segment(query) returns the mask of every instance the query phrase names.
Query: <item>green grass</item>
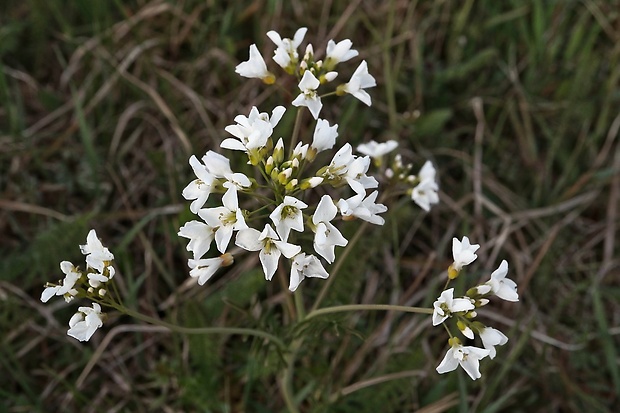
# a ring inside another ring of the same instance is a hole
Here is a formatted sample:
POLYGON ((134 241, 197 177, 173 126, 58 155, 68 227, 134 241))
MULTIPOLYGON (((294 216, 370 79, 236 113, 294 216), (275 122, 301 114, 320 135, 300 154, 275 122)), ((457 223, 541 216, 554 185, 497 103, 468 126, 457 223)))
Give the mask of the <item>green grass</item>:
MULTIPOLYGON (((62 303, 43 305, 38 301, 44 282, 59 279, 59 261, 80 259, 78 247, 92 226, 116 256, 119 285, 126 305, 182 325, 256 327, 289 339, 298 333, 287 326, 286 292, 278 277, 266 284, 253 261, 239 256, 235 265, 200 288, 182 286, 188 278, 185 244, 175 233, 192 216, 180 192, 193 176, 186 159, 219 147, 226 126, 253 104, 266 111, 290 96, 235 75, 234 66, 244 59, 252 42, 269 57, 273 48, 265 33, 272 28, 287 36, 303 25, 316 51, 329 39, 351 39, 377 80, 371 109, 350 98, 328 106, 323 116, 339 124, 340 141, 400 139, 403 156, 418 165, 430 157, 438 167, 443 202, 425 217, 410 203, 393 204, 385 227, 369 229, 333 284, 324 304, 370 302, 430 306, 440 288, 439 274, 450 262, 450 238, 465 235, 484 246, 468 277, 483 277, 506 258, 522 299, 517 305, 494 303, 494 312, 479 314, 511 338, 494 360, 482 362, 483 379, 472 383, 462 371, 440 376, 433 370, 445 352, 445 331, 421 325, 427 317, 379 313, 322 317, 304 328, 318 340, 306 340, 293 383, 303 412, 612 412, 620 402, 618 200, 620 196, 619 110, 620 2, 614 0, 554 1, 476 1, 302 2, 262 1, 250 2, 80 1, 5 1, 0 6, 0 373, 0 411, 150 411, 263 412, 286 411, 277 382, 284 356, 257 338, 173 335, 152 330, 129 331, 140 323, 114 314, 90 343, 80 344, 66 336, 66 323, 73 310, 62 303), (412 374, 365 388, 363 382, 401 372, 412 374), (107 335, 114 335, 102 354, 96 351, 107 335), (340 390, 359 389, 337 398, 340 390)), ((322 284, 318 279, 302 283, 306 304, 311 305, 322 284)), ((344 229, 348 237, 355 231, 355 224, 344 229)))

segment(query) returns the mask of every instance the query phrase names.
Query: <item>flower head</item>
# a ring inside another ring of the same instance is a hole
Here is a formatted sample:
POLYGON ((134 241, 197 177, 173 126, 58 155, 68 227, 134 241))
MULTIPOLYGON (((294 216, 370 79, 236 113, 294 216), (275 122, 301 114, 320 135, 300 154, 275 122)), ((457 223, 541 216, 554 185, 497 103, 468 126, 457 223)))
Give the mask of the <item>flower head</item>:
POLYGON ((322 106, 322 102, 316 90, 320 85, 320 81, 312 74, 310 70, 306 70, 298 86, 301 92, 292 102, 295 107, 306 106, 310 111, 313 117, 317 120, 322 106))
POLYGON ((480 248, 480 244, 470 244, 469 238, 466 236, 464 236, 461 242, 457 238, 453 238, 453 242, 452 247, 454 262, 452 266, 457 272, 461 270, 463 266, 468 265, 474 261, 478 256, 474 253, 480 248))
POLYGON ((281 38, 280 34, 273 30, 268 32, 267 35, 274 43, 277 47, 274 53, 273 60, 280 66, 289 73, 293 73, 298 62, 299 57, 297 49, 303 40, 307 31, 307 28, 303 27, 296 31, 292 39, 286 38, 281 38))
POLYGON ((398 147, 398 142, 394 140, 389 140, 385 142, 379 143, 373 140, 372 140, 367 143, 360 144, 357 148, 357 151, 374 159, 380 159, 386 154, 392 151, 398 147))
POLYGON ((96 269, 101 272, 103 272, 104 268, 110 264, 108 263, 114 259, 114 255, 107 248, 103 246, 101 242, 97 237, 95 230, 91 229, 87 236, 87 245, 80 245, 80 247, 82 254, 86 255, 86 262, 89 267, 96 269))
POLYGON ((364 103, 368 106, 371 106, 371 97, 364 89, 376 86, 376 82, 373 76, 369 74, 366 61, 362 61, 352 76, 349 82, 343 85, 339 86, 339 94, 349 93, 364 103))
POLYGON ((515 302, 519 300, 518 294, 516 290, 516 283, 506 277, 508 269, 508 264, 506 260, 502 260, 499 267, 491 275, 491 279, 486 284, 490 286, 493 293, 500 298, 509 301, 515 302))
POLYGON ((475 309, 475 306, 470 298, 453 298, 454 288, 450 288, 450 289, 443 291, 438 299, 433 304, 434 308, 432 320, 435 327, 440 324, 453 314, 453 313, 464 312, 475 309))
POLYGON ((489 327, 484 327, 479 333, 482 342, 485 349, 489 350, 489 358, 492 359, 496 356, 495 346, 499 345, 503 345, 507 343, 508 339, 502 332, 496 329, 489 327))
POLYGON ((335 67, 338 63, 347 61, 355 57, 359 54, 357 50, 351 49, 352 43, 350 39, 345 39, 337 43, 330 39, 327 44, 326 55, 323 67, 328 71, 335 67))
POLYGON ((45 288, 40 298, 42 302, 46 302, 53 296, 64 296, 66 303, 72 300, 78 292, 75 286, 76 283, 81 276, 81 274, 71 262, 65 261, 60 262, 60 269, 65 275, 61 285, 50 285, 45 288))
POLYGON ((271 280, 277 268, 280 256, 283 255, 287 258, 291 258, 301 252, 301 247, 280 240, 277 234, 269 224, 266 224, 264 230, 260 232, 252 228, 247 228, 239 231, 237 235, 235 243, 240 247, 249 251, 259 251, 259 258, 264 271, 266 280, 271 280))
POLYGON ((303 215, 301 210, 309 206, 302 201, 290 196, 285 196, 283 202, 270 214, 270 218, 276 227, 276 231, 282 241, 287 241, 291 230, 292 229, 299 232, 303 232, 303 215))
POLYGON ((200 259, 210 248, 210 246, 215 237, 216 228, 211 227, 205 223, 193 220, 184 224, 179 230, 178 235, 181 237, 187 238, 190 240, 186 248, 189 251, 193 252, 193 256, 194 260, 200 259))
POLYGON ((310 147, 313 151, 313 155, 314 155, 325 150, 332 149, 335 144, 336 139, 338 135, 337 129, 338 125, 337 124, 330 126, 328 120, 318 119, 314 132, 312 144, 311 143, 310 147))
POLYGON ((241 63, 236 66, 235 72, 242 76, 249 78, 257 78, 262 79, 265 84, 273 84, 275 81, 275 76, 267 70, 266 64, 261 54, 254 43, 249 48, 249 60, 241 63))
POLYGON ((433 165, 430 161, 426 161, 419 173, 417 178, 420 182, 413 189, 411 195, 414 202, 423 209, 428 212, 430 210, 430 206, 439 202, 439 198, 437 193, 438 189, 438 185, 435 178, 436 174, 436 171, 433 165))
POLYGON ((223 206, 198 210, 199 216, 204 219, 208 226, 215 229, 215 239, 218 250, 224 254, 232 236, 233 231, 247 228, 242 210, 238 206, 237 190, 235 186, 231 186, 227 191, 222 198, 223 206))
POLYGON ((346 246, 348 242, 340 232, 330 221, 334 219, 338 211, 338 209, 329 195, 323 195, 312 217, 312 222, 315 227, 314 248, 317 253, 327 260, 328 263, 332 263, 335 258, 335 246, 346 246))
POLYGON ((322 265, 317 257, 313 255, 307 255, 302 252, 293 257, 291 265, 290 281, 289 290, 293 292, 296 290, 305 277, 309 277, 328 278, 329 275, 322 265))
POLYGON ((378 195, 378 191, 374 191, 366 197, 364 193, 359 193, 348 199, 340 199, 337 204, 339 210, 345 220, 356 217, 376 225, 383 225, 386 221, 377 214, 387 211, 387 207, 385 205, 376 203, 376 199, 378 195))
POLYGON ((198 279, 198 285, 204 285, 219 268, 231 265, 234 261, 233 256, 229 253, 225 253, 218 257, 205 259, 200 259, 196 260, 192 259, 188 259, 188 265, 190 268, 190 277, 198 279))
POLYGON ((490 351, 486 349, 483 349, 471 346, 463 346, 458 339, 452 338, 450 341, 451 346, 441 363, 437 366, 436 371, 441 374, 455 370, 460 365, 473 380, 475 380, 481 377, 479 369, 479 361, 489 355, 490 351))
POLYGON ((103 316, 100 305, 96 303, 92 303, 92 308, 88 307, 79 307, 77 312, 71 318, 69 322, 69 329, 67 332, 68 335, 80 341, 88 341, 97 329, 103 325, 103 316))

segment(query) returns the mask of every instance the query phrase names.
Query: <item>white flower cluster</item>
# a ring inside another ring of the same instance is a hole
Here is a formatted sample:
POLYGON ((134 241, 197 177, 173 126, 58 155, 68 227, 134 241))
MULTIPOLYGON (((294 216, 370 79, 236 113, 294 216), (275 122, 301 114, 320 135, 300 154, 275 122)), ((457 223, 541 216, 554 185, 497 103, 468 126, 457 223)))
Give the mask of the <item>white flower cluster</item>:
MULTIPOLYGON (((504 345, 509 339, 500 331, 473 320, 476 316, 476 309, 489 303, 489 297, 493 295, 505 300, 515 302, 519 300, 515 282, 507 278, 508 264, 504 259, 497 270, 493 271, 488 281, 468 290, 464 297, 454 298, 454 288, 446 289, 434 303, 434 308, 432 320, 434 326, 440 325, 446 320, 453 317, 457 320, 456 326, 464 337, 473 340, 476 333, 480 337, 484 349, 472 346, 464 346, 459 338, 451 335, 449 340, 450 348, 436 370, 441 374, 455 370, 459 364, 473 380, 480 379, 479 362, 484 357, 494 358, 496 354, 495 346, 504 345)), ((448 275, 450 279, 456 278, 464 266, 471 264, 478 257, 475 253, 479 248, 479 244, 471 244, 467 236, 460 241, 454 237, 452 248, 454 261, 448 269, 448 275)))
MULTIPOLYGON (((42 302, 47 302, 54 296, 63 296, 66 302, 70 302, 76 297, 87 297, 93 299, 102 299, 107 293, 106 284, 115 276, 115 270, 112 266, 114 256, 101 242, 97 237, 95 230, 90 230, 87 237, 87 243, 80 246, 81 251, 86 257, 86 269, 83 271, 68 261, 61 261, 60 268, 65 275, 64 280, 59 280, 57 284, 47 283, 40 298, 42 302)), ((67 334, 81 341, 88 341, 96 330, 103 325, 104 314, 101 313, 101 307, 97 302, 93 302, 91 307, 79 307, 78 312, 71 317, 67 334)))
MULTIPOLYGON (((183 190, 183 196, 191 201, 190 210, 202 219, 188 222, 180 228, 178 235, 190 239, 186 249, 194 255, 189 261, 190 273, 202 285, 221 267, 233 264, 233 256, 226 251, 235 233, 234 244, 248 251, 258 252, 266 280, 271 280, 277 269, 282 256, 289 260, 290 274, 289 289, 294 292, 305 277, 327 278, 329 276, 319 256, 329 264, 335 261, 335 246, 345 247, 348 242, 336 226, 337 220, 361 219, 381 226, 385 222, 379 215, 388 209, 377 200, 378 181, 367 174, 371 161, 370 156, 355 156, 351 144, 345 143, 334 155, 330 162, 314 169, 314 173, 307 173, 319 153, 330 150, 336 145, 339 126, 319 117, 323 104, 318 93, 320 86, 337 78, 336 66, 357 56, 350 40, 328 42, 325 60, 315 60, 312 45, 308 45, 302 59, 297 51, 307 31, 304 27, 297 31, 292 39, 283 38, 272 30, 267 35, 277 46, 273 59, 285 72, 298 78, 299 95, 290 103, 298 108, 307 107, 316 122, 306 144, 295 135, 287 145, 289 155, 285 156, 284 138, 274 139, 274 131, 287 109, 279 105, 270 114, 261 112, 254 106, 248 116, 238 115, 225 130, 232 136, 223 140, 220 146, 225 149, 246 152, 248 163, 258 169, 263 179, 259 182, 231 169, 229 158, 209 150, 200 162, 194 155, 189 161, 197 178, 183 190), (308 190, 321 186, 341 187, 347 185, 354 195, 335 199, 326 194, 321 197, 305 196, 308 190), (222 194, 220 205, 206 209, 205 205, 212 193, 222 194), (313 251, 302 250, 304 234, 311 234, 313 251), (221 256, 213 258, 203 258, 214 242, 221 256), (255 202, 240 203, 241 197, 254 198, 255 202)), ((348 83, 337 86, 336 95, 349 93, 370 106, 371 98, 364 89, 375 86, 375 80, 368 72, 366 62, 362 62, 348 83)), ((256 45, 251 45, 249 60, 238 65, 235 71, 244 77, 261 79, 268 84, 275 83, 276 77, 268 69, 256 45)))

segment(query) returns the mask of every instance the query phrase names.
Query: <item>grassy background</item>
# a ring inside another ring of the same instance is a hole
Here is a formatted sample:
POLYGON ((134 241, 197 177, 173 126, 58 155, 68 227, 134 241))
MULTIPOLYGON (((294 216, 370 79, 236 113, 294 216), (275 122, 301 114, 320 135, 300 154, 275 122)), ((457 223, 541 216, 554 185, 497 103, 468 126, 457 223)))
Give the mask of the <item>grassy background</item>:
MULTIPOLYGON (((228 325, 263 328, 288 338, 300 332, 286 329, 285 288, 278 282, 264 283, 255 258, 241 259, 200 289, 188 283, 185 244, 175 233, 191 216, 180 192, 193 176, 186 159, 218 147, 233 117, 253 104, 266 111, 290 96, 234 75, 234 66, 246 58, 248 45, 255 42, 267 57, 274 47, 264 34, 273 28, 288 36, 304 25, 317 53, 329 39, 351 38, 378 82, 370 109, 349 98, 333 102, 324 116, 339 123, 340 141, 400 139, 403 155, 419 165, 428 157, 438 166, 442 201, 428 216, 408 202, 393 205, 386 224, 362 240, 327 297, 326 304, 361 302, 430 305, 439 290, 439 275, 450 262, 450 239, 466 235, 483 246, 468 277, 482 277, 507 258, 522 299, 518 304, 496 302, 482 317, 511 337, 495 360, 482 363, 483 379, 472 383, 462 372, 439 376, 434 370, 445 350, 445 332, 429 329, 428 318, 381 313, 321 319, 305 328, 321 340, 306 342, 293 385, 304 398, 303 412, 607 412, 619 405, 620 266, 617 231, 620 190, 620 2, 616 0, 550 1, 259 1, 30 1, 4 0, 0 8, 0 410, 14 412, 49 411, 148 411, 263 412, 284 411, 276 378, 282 364, 278 354, 259 340, 230 337, 172 335, 115 314, 87 345, 66 337, 66 323, 75 308, 58 301, 46 306, 37 301, 44 283, 59 277, 59 260, 81 261, 78 247, 92 226, 115 254, 124 301, 132 308, 188 326, 228 325), (374 377, 387 378, 379 385, 364 387, 374 377)), ((321 281, 311 280, 303 284, 307 304, 317 295, 321 281)))

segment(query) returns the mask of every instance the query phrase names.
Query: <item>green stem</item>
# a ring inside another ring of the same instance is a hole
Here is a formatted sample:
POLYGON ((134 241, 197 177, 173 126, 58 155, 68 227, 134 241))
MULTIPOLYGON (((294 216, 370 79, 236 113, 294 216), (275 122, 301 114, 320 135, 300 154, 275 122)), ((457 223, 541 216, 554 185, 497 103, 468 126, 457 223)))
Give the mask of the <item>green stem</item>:
POLYGON ((194 328, 175 325, 153 317, 148 316, 127 308, 118 308, 116 309, 130 316, 154 325, 158 325, 169 329, 172 331, 184 334, 210 334, 233 335, 241 335, 261 337, 270 341, 278 346, 282 350, 286 349, 284 342, 277 337, 269 333, 259 330, 247 328, 217 327, 208 327, 194 328))
POLYGON ((297 109, 296 119, 295 117, 295 122, 291 139, 289 150, 289 159, 292 157, 293 151, 297 142, 300 129, 301 125, 302 110, 302 106, 297 109))
POLYGON ((396 311, 423 314, 433 314, 433 309, 424 307, 415 307, 395 305, 379 304, 355 304, 351 305, 345 305, 329 307, 314 310, 307 314, 304 320, 306 321, 317 316, 341 312, 358 311, 396 311))

